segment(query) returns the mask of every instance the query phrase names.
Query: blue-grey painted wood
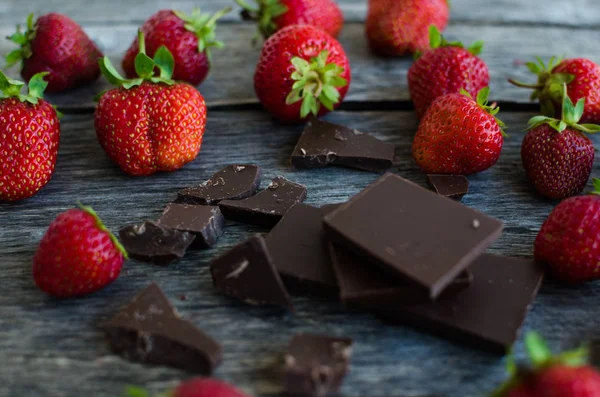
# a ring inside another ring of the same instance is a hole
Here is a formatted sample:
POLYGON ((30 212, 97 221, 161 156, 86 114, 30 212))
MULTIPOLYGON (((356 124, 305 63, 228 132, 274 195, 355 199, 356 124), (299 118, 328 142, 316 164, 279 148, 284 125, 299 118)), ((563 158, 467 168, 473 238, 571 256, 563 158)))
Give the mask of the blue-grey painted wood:
MULTIPOLYGON (((225 345, 224 362, 215 375, 236 384, 254 396, 267 396, 280 392, 278 370, 281 354, 291 336, 300 331, 323 332, 355 338, 353 363, 342 392, 347 397, 380 397, 415 396, 481 397, 504 378, 504 364, 502 358, 463 347, 408 328, 387 326, 366 314, 345 310, 338 303, 306 298, 294 298, 298 316, 283 315, 278 310, 250 307, 224 297, 213 289, 207 265, 211 258, 252 233, 263 229, 231 223, 214 249, 189 253, 181 262, 165 268, 129 261, 119 279, 106 289, 86 298, 62 301, 48 298, 34 286, 31 276, 31 258, 49 222, 59 213, 73 206, 76 199, 93 206, 113 232, 123 225, 157 217, 180 188, 200 182, 227 163, 258 163, 265 169, 265 181, 279 174, 308 186, 308 203, 317 205, 345 200, 378 177, 374 174, 341 168, 295 171, 289 165, 289 159, 301 127, 275 125, 266 114, 257 111, 213 112, 209 112, 208 126, 200 157, 178 172, 143 178, 128 177, 112 164, 96 142, 91 115, 67 116, 62 122, 61 145, 55 177, 39 195, 21 203, 0 205, 0 287, 0 364, 0 396, 117 397, 127 384, 145 385, 154 393, 171 387, 190 375, 170 368, 135 365, 112 355, 96 324, 113 314, 151 281, 158 282, 181 313, 225 345)), ((497 166, 470 178, 472 186, 463 203, 506 221, 505 233, 490 251, 515 256, 531 256, 533 238, 554 204, 535 196, 526 182, 519 155, 522 132, 530 113, 499 113, 512 128, 497 166)), ((526 321, 526 329, 536 329, 548 336, 554 348, 577 341, 599 329, 600 284, 594 283, 579 287, 563 287, 550 282, 544 287, 526 321)), ((385 112, 336 112, 327 119, 369 132, 398 146, 395 172, 423 185, 424 179, 410 158, 410 146, 417 122, 412 112, 393 111, 385 112)), ((600 175, 600 166, 594 166, 594 175, 600 175)))

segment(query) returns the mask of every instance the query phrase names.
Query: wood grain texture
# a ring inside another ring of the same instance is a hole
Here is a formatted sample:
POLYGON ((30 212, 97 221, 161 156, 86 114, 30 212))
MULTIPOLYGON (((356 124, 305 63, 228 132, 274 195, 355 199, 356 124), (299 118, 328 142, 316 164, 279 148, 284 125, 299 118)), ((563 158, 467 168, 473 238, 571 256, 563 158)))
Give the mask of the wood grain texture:
MULTIPOLYGON (((40 14, 51 12, 63 12, 81 23, 90 23, 105 24, 109 22, 141 22, 159 9, 167 8, 189 10, 198 6, 207 11, 214 12, 228 5, 234 6, 235 11, 226 16, 226 20, 239 21, 238 13, 239 7, 231 0, 172 0, 167 3, 163 0, 130 0, 126 2, 117 0, 98 1, 92 0, 48 0, 31 3, 18 0, 4 0, 0 5, 0 22, 12 24, 24 19, 29 12, 40 14)), ((595 0, 573 0, 568 2, 560 0, 547 0, 542 4, 536 1, 523 2, 518 0, 453 0, 451 17, 454 21, 494 24, 524 24, 533 23, 580 27, 600 27, 600 10, 595 0)), ((337 0, 348 22, 364 21, 366 17, 368 0, 337 0)))
MULTIPOLYGON (((547 59, 556 54, 572 57, 586 57, 600 63, 599 41, 588 39, 600 32, 582 29, 578 30, 567 28, 516 27, 452 24, 447 31, 448 38, 461 40, 468 43, 481 39, 486 42, 482 56, 490 68, 492 96, 493 100, 523 103, 529 103, 529 90, 514 87, 506 81, 508 77, 533 82, 532 76, 523 64, 537 55, 547 59)), ((209 105, 258 103, 253 86, 253 76, 260 49, 251 47, 249 41, 253 34, 253 26, 246 24, 229 24, 221 27, 218 35, 226 44, 226 48, 214 51, 214 66, 212 74, 199 88, 209 105)), ((413 58, 377 58, 369 52, 365 38, 363 25, 356 23, 346 25, 340 39, 350 59, 353 78, 346 101, 406 101, 410 100, 406 77, 413 58)), ((88 31, 114 63, 120 67, 121 57, 135 36, 137 25, 125 25, 88 27, 88 31)), ((111 86, 103 79, 92 85, 64 94, 47 96, 55 104, 94 108, 93 95, 111 86)), ((0 54, 8 53, 12 47, 10 42, 0 40, 0 54)), ((0 26, 0 37, 8 35, 12 30, 0 26)), ((16 68, 9 72, 15 78, 18 74, 16 68)))
MULTIPOLYGON (((488 392, 504 378, 504 363, 500 357, 465 348, 408 328, 384 325, 369 315, 347 311, 337 303, 306 298, 293 299, 299 314, 294 317, 271 309, 250 307, 221 296, 213 289, 207 264, 211 258, 252 233, 265 230, 231 222, 222 238, 213 249, 189 253, 181 262, 166 268, 128 261, 120 278, 105 290, 83 299, 60 301, 48 298, 33 285, 30 266, 38 242, 50 221, 59 213, 71 207, 77 199, 94 207, 112 231, 130 223, 156 218, 179 189, 203 181, 227 163, 258 163, 264 168, 264 187, 269 179, 279 174, 308 186, 308 203, 317 205, 344 201, 376 179, 375 174, 340 168, 296 171, 289 166, 289 157, 302 128, 276 125, 263 112, 210 112, 206 136, 199 158, 178 172, 143 178, 128 177, 112 164, 96 142, 91 115, 67 116, 62 122, 61 145, 55 177, 38 196, 18 204, 0 204, 0 256, 2 260, 0 306, 0 396, 75 396, 118 397, 127 383, 147 386, 153 393, 165 390, 190 375, 170 368, 135 365, 112 355, 96 324, 113 314, 151 281, 159 282, 180 313, 225 345, 224 363, 215 375, 236 384, 255 396, 277 395, 281 388, 277 370, 280 356, 292 335, 300 331, 323 332, 355 338, 352 368, 343 389, 344 397, 414 397, 418 396, 479 397, 488 392)), ((504 113, 503 118, 512 128, 497 166, 471 178, 471 191, 464 199, 464 203, 506 221, 504 236, 489 251, 528 258, 532 253, 532 243, 540 226, 555 204, 536 197, 526 182, 519 155, 523 127, 531 113, 504 113)), ((554 348, 577 341, 599 329, 600 284, 594 283, 579 287, 566 287, 547 282, 526 321, 526 329, 537 329, 549 337, 554 348)), ((412 112, 391 111, 387 112, 338 112, 329 116, 328 120, 369 132, 398 146, 395 172, 425 186, 424 176, 416 169, 410 155, 410 144, 418 122, 412 112)), ((600 165, 594 166, 594 175, 600 175, 600 165)))

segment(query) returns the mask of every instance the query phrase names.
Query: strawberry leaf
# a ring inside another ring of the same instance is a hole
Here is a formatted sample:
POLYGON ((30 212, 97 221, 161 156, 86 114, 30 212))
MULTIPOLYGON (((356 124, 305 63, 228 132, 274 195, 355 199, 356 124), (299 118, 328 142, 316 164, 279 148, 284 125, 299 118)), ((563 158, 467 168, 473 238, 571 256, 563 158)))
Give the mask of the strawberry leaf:
POLYGON ((483 49, 484 41, 480 40, 470 44, 472 45, 468 47, 468 51, 472 54, 476 56, 480 55, 483 49))
POLYGON ((266 38, 272 35, 278 28, 278 27, 274 20, 278 17, 288 12, 289 8, 279 0, 255 0, 258 6, 252 6, 244 0, 235 0, 237 4, 242 7, 241 17, 245 20, 250 20, 258 22, 258 31, 262 36, 266 38))
POLYGON ((440 47, 442 43, 442 36, 438 28, 434 25, 430 25, 429 29, 430 45, 431 49, 435 49, 440 47))
POLYGON ((525 346, 528 353, 532 362, 536 368, 544 365, 552 358, 552 353, 544 340, 537 332, 529 332, 525 338, 525 346))
POLYGON ((527 62, 526 65, 530 72, 537 75, 541 73, 543 69, 540 67, 538 63, 531 62, 527 62))
POLYGON ((600 194, 600 179, 598 178, 593 178, 593 179, 594 192, 591 193, 600 194))
POLYGON ((120 73, 115 69, 110 60, 107 56, 105 56, 99 60, 99 66, 102 72, 105 77, 110 83, 114 85, 121 86, 126 82, 126 79, 120 75, 120 73))
POLYGON ((44 77, 50 74, 49 72, 41 72, 34 75, 30 80, 28 84, 29 95, 36 98, 43 98, 43 94, 47 86, 48 86, 48 82, 44 80, 44 77))
POLYGON ((8 54, 5 59, 7 68, 11 67, 16 64, 23 58, 21 49, 15 49, 8 54))
POLYGON ((486 88, 481 89, 477 95, 476 101, 479 105, 483 105, 487 103, 488 97, 489 97, 490 89, 489 87, 484 87, 486 88))
POLYGON ((155 62, 149 56, 141 52, 136 55, 135 60, 135 70, 138 76, 144 79, 148 79, 154 75, 155 62))
POLYGON ((150 397, 150 394, 144 389, 139 387, 133 386, 128 386, 125 391, 125 396, 128 397, 150 397))
POLYGON ((85 206, 80 202, 78 202, 78 207, 90 215, 94 218, 96 224, 96 228, 103 232, 105 232, 109 237, 117 250, 122 254, 125 259, 128 259, 128 255, 126 250, 115 236, 115 235, 108 230, 92 207, 85 206))
POLYGON ((174 58, 170 51, 163 45, 157 50, 154 56, 154 64, 159 68, 160 72, 160 77, 167 80, 172 78, 173 73, 174 69, 174 58))

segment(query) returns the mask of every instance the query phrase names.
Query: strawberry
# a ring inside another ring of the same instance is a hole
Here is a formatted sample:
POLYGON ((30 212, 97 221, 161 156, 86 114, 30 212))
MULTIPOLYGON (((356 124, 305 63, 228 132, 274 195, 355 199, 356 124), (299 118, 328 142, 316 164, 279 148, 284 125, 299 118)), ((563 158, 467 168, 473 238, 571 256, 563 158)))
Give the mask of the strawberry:
MULTIPOLYGON (((161 10, 150 17, 140 28, 145 37, 145 48, 148 55, 153 58, 160 46, 164 46, 172 53, 175 63, 172 79, 187 82, 193 85, 198 85, 204 81, 210 71, 211 63, 211 48, 223 48, 223 43, 215 39, 216 21, 232 9, 226 8, 212 15, 200 13, 200 9, 196 9, 189 15, 179 11, 169 10, 161 10)), ((122 62, 123 70, 128 78, 137 78, 135 60, 139 52, 139 42, 137 37, 127 51, 122 62)))
POLYGON ((418 115, 421 119, 427 109, 436 98, 451 93, 459 93, 462 88, 474 97, 478 92, 489 85, 489 75, 488 68, 484 61, 477 57, 484 43, 480 41, 474 43, 466 50, 460 42, 448 42, 433 24, 430 28, 430 45, 431 49, 417 55, 417 59, 410 68, 408 74, 408 83, 410 94, 418 115))
POLYGON ((235 0, 243 9, 241 13, 243 19, 256 21, 258 24, 258 28, 263 37, 267 38, 282 28, 292 25, 309 25, 314 26, 328 33, 336 38, 343 27, 344 19, 342 12, 334 0, 254 0, 257 4, 255 7, 249 4, 244 0, 235 0))
POLYGON ((562 201, 550 214, 542 226, 534 244, 534 254, 537 261, 545 263, 550 267, 555 277, 560 280, 569 283, 577 283, 594 280, 600 278, 600 245, 596 243, 600 238, 600 218, 596 215, 600 209, 600 179, 594 179, 595 191, 590 194, 568 198, 562 201))
POLYGON ((531 332, 526 336, 525 345, 532 363, 527 367, 517 367, 512 356, 508 359, 508 367, 511 378, 494 393, 492 397, 600 397, 600 373, 594 368, 585 364, 585 360, 587 353, 586 349, 579 349, 574 351, 564 352, 554 357, 543 339, 536 332, 531 332))
POLYGON ((591 124, 578 124, 584 111, 585 99, 580 99, 575 107, 569 97, 564 95, 563 107, 561 120, 545 116, 536 116, 529 121, 529 131, 523 141, 521 152, 522 161, 529 180, 540 194, 546 197, 554 199, 560 199, 574 195, 582 191, 587 183, 592 170, 595 155, 595 151, 591 140, 583 133, 591 133, 600 131, 600 126, 591 124))
POLYGON ((57 112, 49 103, 42 99, 43 93, 48 83, 44 81, 47 72, 39 73, 30 79, 28 87, 28 94, 20 94, 25 83, 9 79, 0 71, 0 159, 0 201, 15 201, 31 197, 44 187, 50 180, 54 172, 59 143, 60 127, 57 112))
POLYGON ((278 120, 285 123, 295 123, 305 120, 309 114, 321 116, 338 107, 347 93, 351 79, 351 72, 348 59, 340 43, 326 32, 309 25, 293 25, 280 30, 265 42, 254 77, 255 90, 262 105, 278 120))
POLYGON ((95 127, 99 143, 113 161, 127 173, 136 176, 153 174, 159 171, 174 171, 196 158, 200 149, 205 128, 207 111, 203 97, 193 86, 183 83, 176 83, 171 79, 173 70, 173 57, 166 47, 162 46, 157 50, 153 60, 145 54, 144 35, 139 32, 140 51, 135 62, 138 78, 127 80, 120 76, 106 56, 100 62, 101 68, 107 79, 118 87, 105 92, 100 98, 95 113, 95 127), (157 68, 160 76, 154 75, 157 68))
POLYGON ((494 165, 498 159, 503 145, 503 123, 495 117, 499 110, 496 104, 488 105, 489 88, 485 87, 478 94, 475 101, 464 89, 459 93, 448 94, 437 98, 426 112, 421 121, 413 142, 412 153, 417 164, 426 174, 449 174, 466 175, 480 172, 494 165))
POLYGON ((538 99, 547 108, 553 105, 558 116, 562 108, 563 96, 562 85, 566 83, 568 95, 572 102, 576 104, 582 97, 586 99, 585 109, 581 119, 581 123, 591 123, 600 124, 600 65, 583 58, 560 60, 555 57, 551 58, 547 66, 538 56, 538 63, 530 62, 526 64, 530 71, 538 76, 537 84, 525 84, 512 79, 508 81, 517 86, 534 89, 530 100, 538 99))
POLYGON ((85 295, 103 288, 112 282, 118 277, 127 254, 114 235, 108 231, 92 208, 81 205, 81 209, 71 209, 59 215, 51 224, 41 240, 33 261, 33 278, 38 287, 43 291, 52 296, 64 298, 85 295))
POLYGON ((20 49, 14 50, 6 56, 7 65, 11 66, 22 60, 21 76, 27 81, 40 72, 49 72, 47 79, 48 83, 47 92, 62 92, 91 83, 99 77, 100 70, 96 61, 103 56, 99 49, 78 24, 65 15, 53 13, 40 16, 34 24, 34 15, 30 13, 27 19, 27 30, 23 33, 18 25, 16 33, 8 38, 20 46, 20 49))
MULTIPOLYGON (((210 378, 194 378, 180 384, 175 390, 167 394, 170 397, 248 397, 248 396, 234 387, 222 381, 210 378)), ((149 393, 142 388, 134 387, 127 388, 127 397, 150 397, 149 393)))
POLYGON ((387 56, 397 56, 424 51, 430 48, 429 35, 429 27, 433 25, 441 31, 447 26, 449 18, 449 6, 447 0, 369 0, 369 7, 366 24, 366 34, 371 50, 377 54, 387 56))

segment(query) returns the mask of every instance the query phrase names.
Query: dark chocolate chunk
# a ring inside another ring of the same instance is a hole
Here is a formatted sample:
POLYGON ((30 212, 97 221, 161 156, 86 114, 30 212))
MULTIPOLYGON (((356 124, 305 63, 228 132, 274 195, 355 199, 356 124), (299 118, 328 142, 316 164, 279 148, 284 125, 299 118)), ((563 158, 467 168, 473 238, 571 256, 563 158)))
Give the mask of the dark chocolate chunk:
POLYGON ((336 210, 325 217, 325 230, 332 241, 341 245, 374 264, 390 274, 427 288, 431 298, 435 298, 495 240, 500 236, 503 226, 502 222, 447 198, 443 197, 393 174, 388 173, 336 210))
POLYGON ((306 196, 306 187, 302 185, 292 182, 280 176, 273 179, 271 183, 266 189, 251 197, 241 200, 224 200, 218 204, 226 218, 240 222, 270 227, 274 226, 292 206, 305 200, 306 196))
POLYGON ((153 283, 136 296, 121 312, 101 326, 105 333, 114 352, 131 361, 152 364, 170 366, 206 376, 210 376, 215 368, 220 364, 222 357, 222 349, 220 345, 194 325, 180 318, 173 307, 159 287, 153 283))
POLYGON ((289 291, 295 294, 306 294, 330 297, 337 297, 339 292, 328 251, 323 228, 323 213, 321 209, 303 204, 297 204, 291 208, 265 239, 273 262, 289 291))
POLYGON ((439 194, 456 200, 461 200, 464 195, 468 193, 469 185, 469 181, 465 176, 459 175, 441 175, 427 174, 427 182, 430 187, 439 194))
POLYGON ((370 135, 339 125, 317 119, 313 119, 308 122, 293 152, 290 163, 299 168, 315 168, 324 167, 330 164, 349 167, 374 172, 382 172, 392 167, 394 158, 395 148, 393 144, 384 142, 370 135))
POLYGON ((284 388, 288 394, 309 397, 324 397, 338 392, 349 367, 352 353, 352 340, 348 338, 339 338, 308 334, 300 334, 295 336, 290 343, 287 353, 284 358, 285 362, 284 375, 284 388))
POLYGON ((149 221, 138 225, 131 225, 124 228, 119 231, 119 236, 122 243, 130 257, 141 261, 150 262, 159 265, 165 266, 183 257, 187 248, 191 245, 195 238, 195 236, 187 232, 169 228, 154 222, 149 221))
POLYGON ((221 256, 213 260, 210 268, 214 285, 226 295, 236 298, 253 305, 275 305, 287 307, 294 313, 294 307, 277 271, 273 264, 263 237, 257 235, 236 246, 221 256))
MULTIPOLYGON (((377 267, 362 260, 345 248, 331 242, 329 247, 334 270, 340 290, 340 298, 346 306, 369 309, 388 305, 430 302, 431 298, 428 290, 419 285, 389 277, 377 267)), ((472 281, 472 274, 468 271, 463 271, 440 295, 438 299, 456 294, 469 287, 472 281)))
POLYGON ((256 165, 229 165, 215 174, 208 180, 197 186, 181 190, 178 194, 177 202, 184 203, 202 205, 215 205, 224 199, 237 200, 247 198, 257 193, 261 180, 261 169, 256 165))
POLYGON ((531 260, 518 259, 486 254, 477 259, 470 269, 473 274, 473 282, 470 287, 455 295, 442 297, 434 303, 429 303, 387 306, 382 307, 376 311, 382 317, 392 322, 411 325, 449 339, 474 347, 500 353, 506 353, 518 337, 518 333, 529 308, 542 284, 544 272, 543 266, 531 260))
POLYGON ((174 229, 188 232, 196 236, 193 247, 198 248, 205 248, 210 247, 215 244, 219 237, 223 234, 225 221, 224 217, 218 206, 206 206, 171 203, 165 209, 162 215, 158 221, 159 224, 174 229))

